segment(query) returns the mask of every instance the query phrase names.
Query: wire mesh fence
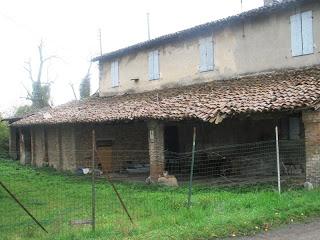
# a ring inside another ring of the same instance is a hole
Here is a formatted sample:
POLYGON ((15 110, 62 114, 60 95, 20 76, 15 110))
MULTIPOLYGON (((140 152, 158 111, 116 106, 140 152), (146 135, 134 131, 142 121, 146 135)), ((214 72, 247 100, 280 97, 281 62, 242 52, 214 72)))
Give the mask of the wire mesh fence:
MULTIPOLYGON (((94 219, 97 229, 108 229, 109 233, 120 234, 128 234, 134 227, 130 221, 144 225, 152 231, 152 226, 163 221, 175 222, 181 220, 175 212, 187 213, 188 186, 190 178, 192 158, 192 152, 177 152, 161 151, 155 153, 163 157, 163 162, 160 166, 159 175, 152 179, 153 185, 148 179, 151 170, 154 166, 149 161, 149 149, 134 150, 116 149, 111 149, 108 143, 97 143, 96 150, 88 149, 76 150, 69 155, 78 156, 75 162, 77 171, 61 173, 49 167, 39 169, 16 164, 10 161, 1 161, 1 180, 7 187, 50 233, 60 233, 66 231, 90 230, 94 219), (180 188, 164 188, 157 185, 175 185, 176 182, 180 188), (95 196, 93 196, 92 185, 94 181, 95 196), (93 220, 93 203, 95 207, 95 216, 93 220), (170 209, 169 216, 165 213, 170 209)), ((266 184, 276 189, 278 180, 276 141, 264 141, 259 142, 211 147, 202 149, 196 148, 194 152, 193 184, 198 191, 212 187, 266 184)), ((3 239, 11 239, 15 236, 23 236, 31 238, 37 234, 44 234, 32 220, 3 189, 0 189, 0 199, 3 205, 0 209, 0 231, 3 239)), ((303 183, 305 176, 305 148, 303 140, 279 140, 279 153, 281 184, 298 184, 303 183)), ((57 153, 49 150, 46 166, 51 166, 50 157, 57 153)), ((203 201, 201 197, 194 193, 194 201, 203 201)), ((184 218, 184 221, 194 221, 189 218, 184 218)))

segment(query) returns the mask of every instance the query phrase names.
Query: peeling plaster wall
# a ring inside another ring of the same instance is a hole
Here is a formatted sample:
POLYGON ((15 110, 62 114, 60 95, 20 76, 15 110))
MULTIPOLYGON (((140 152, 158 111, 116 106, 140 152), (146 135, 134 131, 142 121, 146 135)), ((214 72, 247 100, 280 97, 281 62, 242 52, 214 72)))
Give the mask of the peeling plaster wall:
POLYGON ((111 88, 111 82, 110 67, 111 61, 107 62, 100 66, 100 93, 104 96, 120 94, 127 92, 141 92, 150 90, 191 84, 215 80, 227 79, 239 75, 286 68, 300 67, 310 65, 319 64, 320 56, 320 3, 316 3, 304 6, 299 9, 292 8, 288 10, 276 13, 266 17, 261 16, 254 19, 230 26, 226 26, 224 29, 187 39, 183 39, 177 42, 165 44, 157 48, 159 50, 160 74, 160 80, 148 81, 148 52, 155 49, 149 49, 130 54, 114 60, 119 60, 119 87, 111 88), (314 43, 315 45, 314 54, 297 57, 291 57, 291 41, 290 16, 300 11, 313 10, 314 24, 314 43), (204 72, 200 73, 198 69, 200 60, 199 51, 199 38, 212 36, 214 41, 214 58, 215 66, 214 71, 204 72), (139 81, 133 81, 134 78, 139 78, 139 81))

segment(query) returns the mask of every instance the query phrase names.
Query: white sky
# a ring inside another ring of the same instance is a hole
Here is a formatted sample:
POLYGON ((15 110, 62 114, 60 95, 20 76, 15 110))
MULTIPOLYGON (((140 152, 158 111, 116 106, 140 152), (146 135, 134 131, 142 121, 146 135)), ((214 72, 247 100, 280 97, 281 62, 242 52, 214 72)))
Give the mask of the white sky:
MULTIPOLYGON (((49 80, 54 81, 52 88, 52 96, 53 104, 57 105, 73 99, 73 94, 70 86, 70 82, 74 83, 77 93, 79 83, 86 73, 90 59, 99 53, 98 28, 102 29, 102 45, 104 53, 147 40, 146 12, 150 12, 151 38, 177 31, 210 21, 211 21, 241 12, 241 0, 116 0, 53 0, 12 0, 8 1, 0 0, 0 108, 0 112, 11 112, 13 107, 28 103, 22 97, 27 96, 22 83, 30 87, 30 82, 24 67, 25 61, 32 60, 35 73, 37 69, 37 46, 42 38, 45 44, 44 50, 46 55, 57 55, 60 59, 52 60, 48 72, 49 80)), ((262 6, 264 0, 243 0, 243 11, 262 6)), ((98 87, 97 65, 92 65, 92 87, 93 93, 98 87)))

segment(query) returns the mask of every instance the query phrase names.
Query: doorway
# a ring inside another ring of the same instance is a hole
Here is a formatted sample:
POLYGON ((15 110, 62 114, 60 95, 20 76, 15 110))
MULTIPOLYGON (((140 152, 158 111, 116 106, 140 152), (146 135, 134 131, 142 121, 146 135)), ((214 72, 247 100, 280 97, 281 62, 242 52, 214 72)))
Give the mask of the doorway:
POLYGON ((165 170, 169 172, 169 174, 175 174, 175 173, 180 171, 180 165, 178 160, 179 148, 179 140, 178 127, 176 126, 166 126, 164 130, 164 137, 165 157, 166 166, 165 164, 165 170))
POLYGON ((96 147, 97 147, 98 163, 98 167, 105 173, 111 172, 112 170, 112 148, 113 142, 112 140, 100 139, 102 140, 97 140, 96 147))

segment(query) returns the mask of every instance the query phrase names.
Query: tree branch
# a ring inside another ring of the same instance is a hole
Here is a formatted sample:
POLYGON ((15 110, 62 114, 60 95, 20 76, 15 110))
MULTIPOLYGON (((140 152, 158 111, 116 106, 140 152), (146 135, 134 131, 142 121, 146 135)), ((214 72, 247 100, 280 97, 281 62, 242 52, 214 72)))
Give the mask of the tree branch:
POLYGON ((32 71, 31 61, 30 60, 24 63, 28 66, 26 66, 23 68, 28 72, 30 80, 33 82, 34 82, 32 71))
POLYGON ((32 96, 31 92, 30 92, 26 86, 22 83, 21 83, 25 90, 26 90, 27 94, 27 95, 26 99, 31 100, 33 99, 32 96))

